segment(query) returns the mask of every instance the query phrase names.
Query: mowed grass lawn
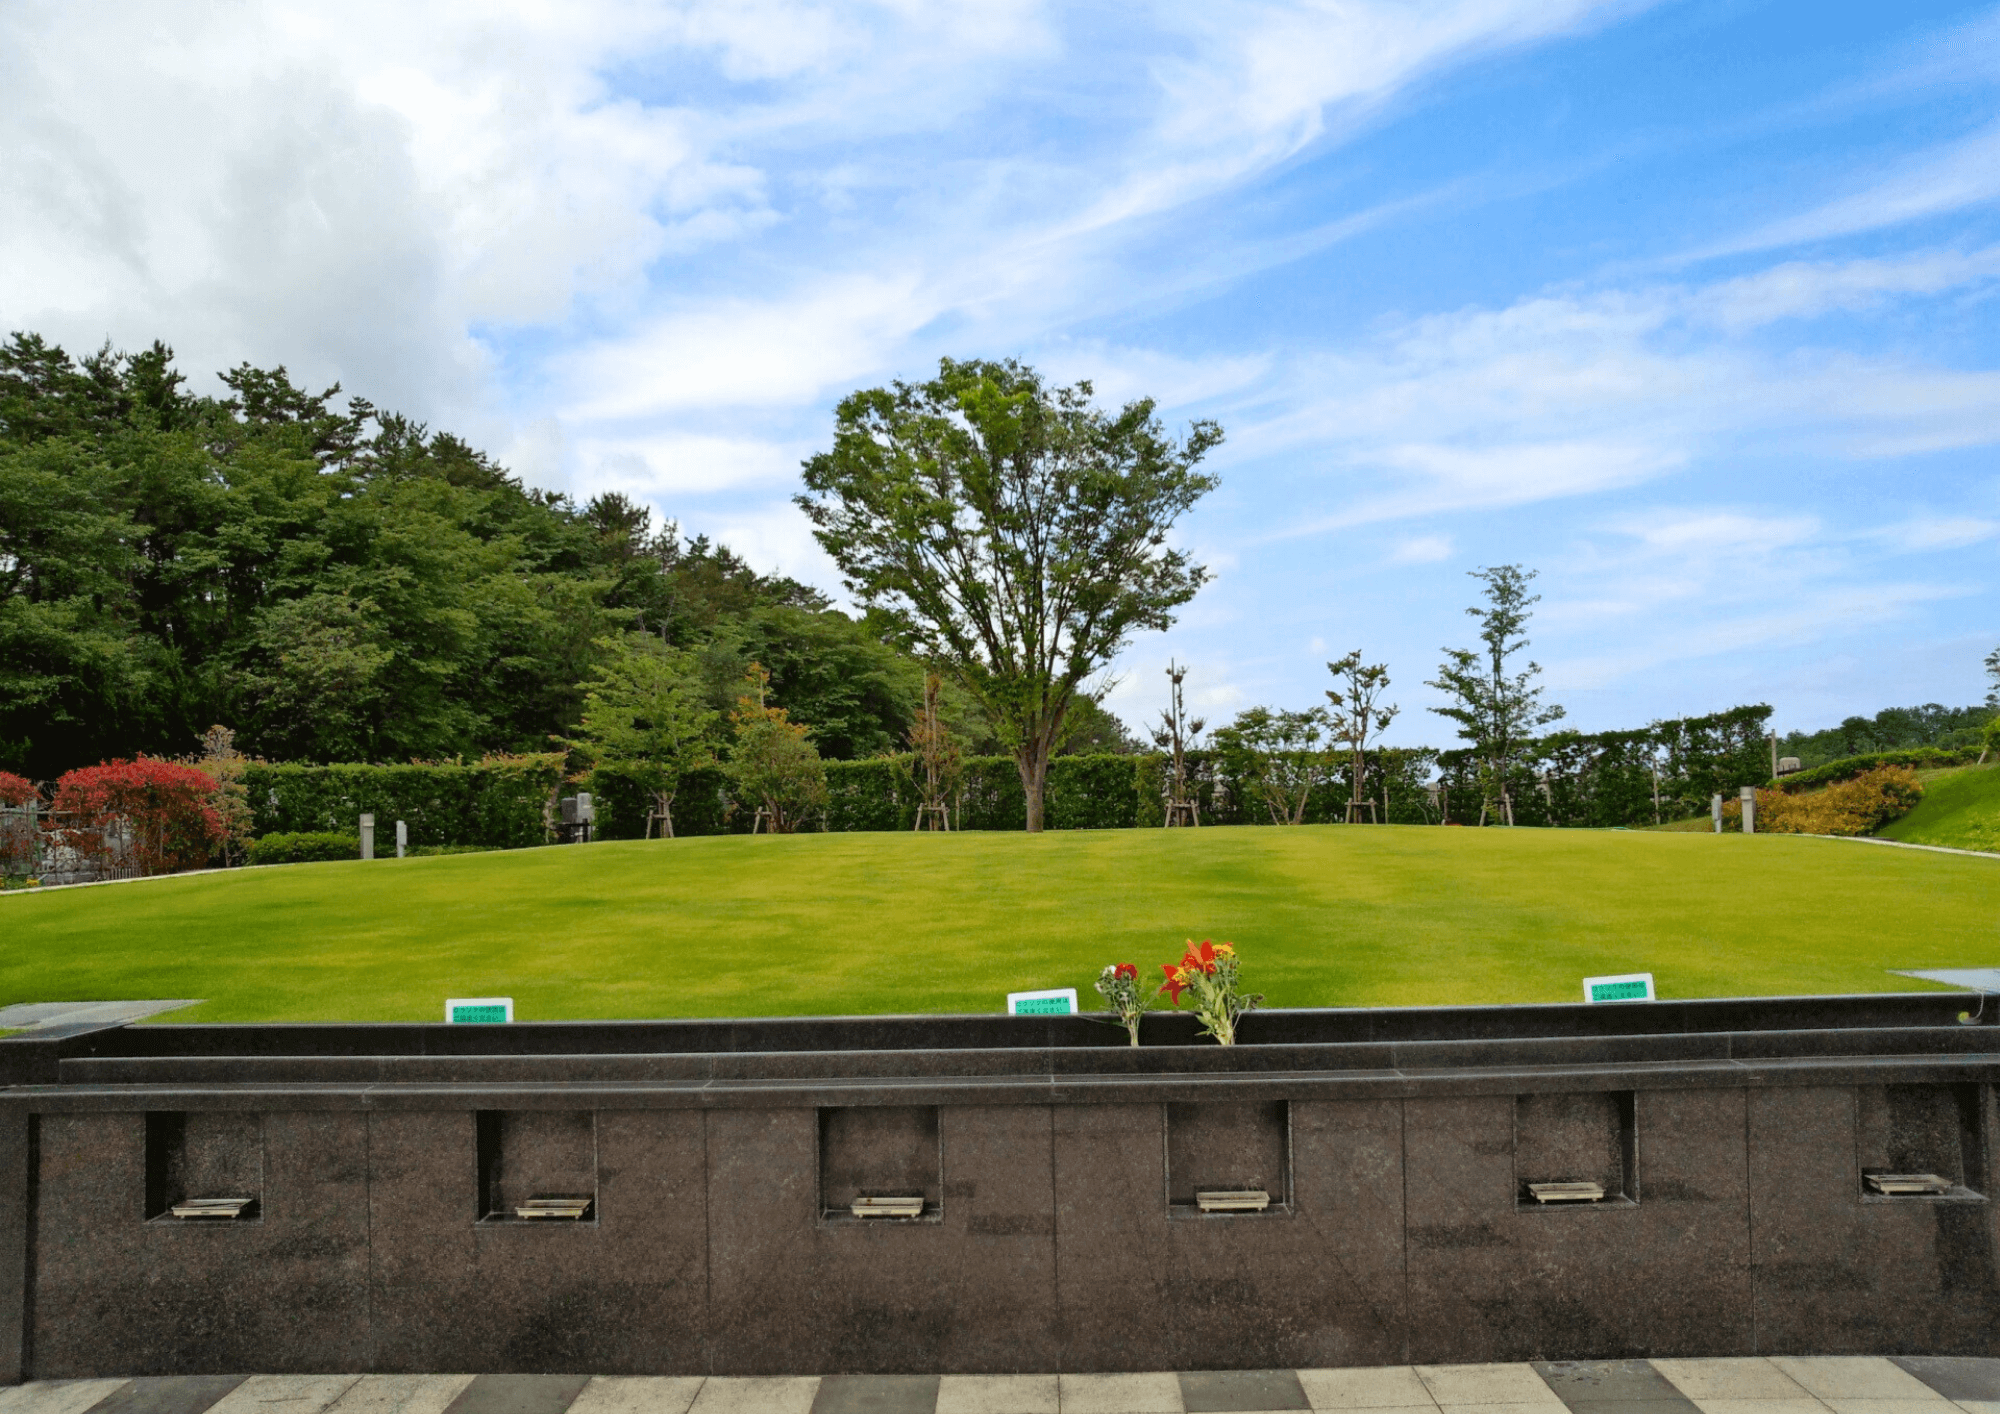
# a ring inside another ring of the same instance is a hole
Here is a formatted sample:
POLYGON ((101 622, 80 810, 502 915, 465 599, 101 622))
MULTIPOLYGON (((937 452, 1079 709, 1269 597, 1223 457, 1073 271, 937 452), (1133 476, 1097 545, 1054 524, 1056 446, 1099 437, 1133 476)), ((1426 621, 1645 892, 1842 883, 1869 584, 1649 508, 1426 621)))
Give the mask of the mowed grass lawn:
POLYGON ((609 843, 468 856, 278 867, 0 898, 0 1002, 187 996, 209 1000, 166 1021, 440 1020, 445 996, 513 995, 519 1019, 1000 1011, 1005 991, 1071 985, 1094 1008, 1093 978, 1104 963, 1131 960, 1154 975, 1188 937, 1235 941, 1249 984, 1277 1007, 1577 1001, 1583 975, 1652 970, 1665 997, 1925 989, 1887 969, 2000 965, 2000 862, 1820 839, 1630 832, 1335 826, 1017 834, 841 834, 609 843))

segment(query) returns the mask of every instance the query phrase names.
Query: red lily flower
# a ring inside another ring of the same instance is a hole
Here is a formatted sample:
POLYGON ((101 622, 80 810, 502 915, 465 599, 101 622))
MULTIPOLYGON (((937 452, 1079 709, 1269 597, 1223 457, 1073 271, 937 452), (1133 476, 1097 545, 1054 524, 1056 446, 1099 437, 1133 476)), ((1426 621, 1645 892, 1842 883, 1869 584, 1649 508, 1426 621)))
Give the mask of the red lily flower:
POLYGON ((1178 1006, 1179 997, 1187 984, 1184 972, 1170 964, 1163 964, 1162 969, 1167 977, 1162 989, 1169 992, 1174 1005, 1178 1006))
POLYGON ((1115 965, 1114 974, 1115 980, 1136 980, 1138 975, 1136 965, 1127 963, 1115 965))

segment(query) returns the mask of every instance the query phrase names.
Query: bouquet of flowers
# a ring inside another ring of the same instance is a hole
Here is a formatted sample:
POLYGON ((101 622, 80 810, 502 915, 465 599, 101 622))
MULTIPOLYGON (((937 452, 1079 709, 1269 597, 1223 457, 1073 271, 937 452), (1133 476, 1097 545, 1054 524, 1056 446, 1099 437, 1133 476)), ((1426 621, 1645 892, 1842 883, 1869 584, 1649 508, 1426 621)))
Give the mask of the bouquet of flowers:
POLYGON ((1095 984, 1100 994, 1109 1002, 1120 1023, 1127 1030, 1131 1046, 1139 1046, 1139 1024, 1141 1016, 1149 1008, 1156 993, 1142 993, 1138 983, 1138 970, 1135 964, 1123 963, 1105 966, 1095 984))
POLYGON ((1193 994, 1192 1008, 1204 1031, 1223 1045, 1234 1044, 1237 1018, 1263 1002, 1262 994, 1243 994, 1238 991, 1238 961, 1233 944, 1205 941, 1197 945, 1190 940, 1179 964, 1163 964, 1166 980, 1159 990, 1169 992, 1177 1010, 1184 992, 1193 994))

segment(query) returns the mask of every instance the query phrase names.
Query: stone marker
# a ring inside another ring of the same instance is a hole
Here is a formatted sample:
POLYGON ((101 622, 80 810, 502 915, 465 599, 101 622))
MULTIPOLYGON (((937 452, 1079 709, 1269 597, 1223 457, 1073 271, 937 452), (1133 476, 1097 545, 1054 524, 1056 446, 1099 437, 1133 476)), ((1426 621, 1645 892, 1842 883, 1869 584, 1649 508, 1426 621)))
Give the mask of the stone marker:
POLYGON ((374 817, 372 813, 364 813, 359 816, 360 856, 362 860, 372 860, 374 856, 374 817))

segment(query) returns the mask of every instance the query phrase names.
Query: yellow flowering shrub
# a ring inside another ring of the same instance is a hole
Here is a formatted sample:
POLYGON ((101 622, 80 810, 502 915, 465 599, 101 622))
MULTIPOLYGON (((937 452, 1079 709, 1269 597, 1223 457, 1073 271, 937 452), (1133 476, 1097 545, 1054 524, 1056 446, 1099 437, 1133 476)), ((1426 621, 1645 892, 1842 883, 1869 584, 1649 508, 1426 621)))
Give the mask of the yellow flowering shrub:
MULTIPOLYGON (((1869 834, 1907 812, 1922 798, 1923 788, 1914 769, 1902 766, 1885 766, 1816 791, 1791 795, 1775 789, 1756 790, 1755 828, 1760 832, 1853 836, 1869 834)), ((1725 828, 1741 829, 1741 805, 1739 800, 1724 801, 1725 828)))

